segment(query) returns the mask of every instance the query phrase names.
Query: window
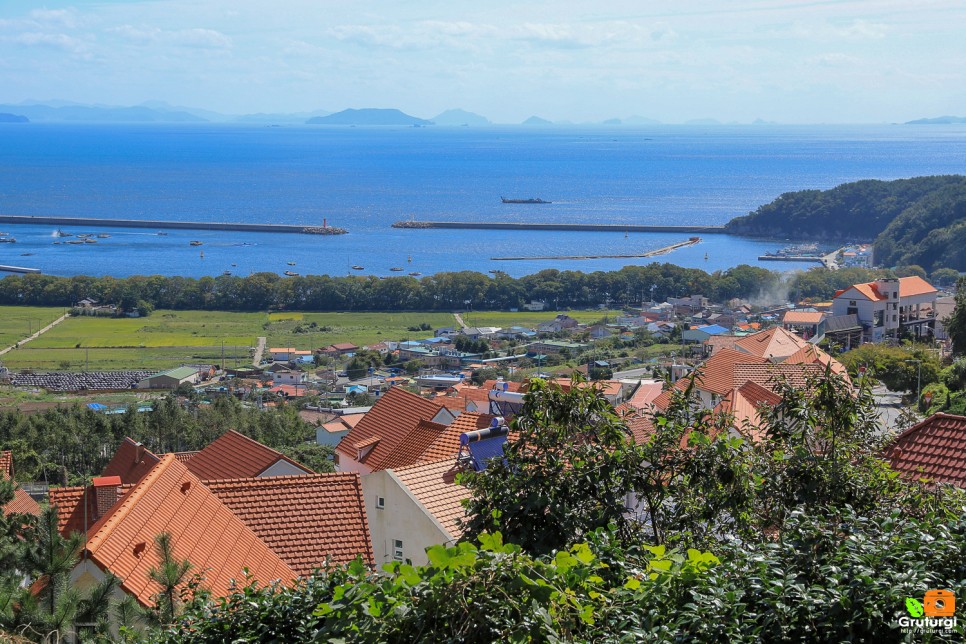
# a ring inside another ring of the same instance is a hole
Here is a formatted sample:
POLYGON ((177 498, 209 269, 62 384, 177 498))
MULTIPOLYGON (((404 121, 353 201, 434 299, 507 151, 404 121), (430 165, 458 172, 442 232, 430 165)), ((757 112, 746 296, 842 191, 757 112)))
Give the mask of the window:
POLYGON ((397 561, 403 561, 403 540, 393 539, 393 559, 397 561))
POLYGON ((377 497, 376 504, 376 508, 379 509, 384 509, 385 507, 385 498, 383 497, 377 497))
POLYGON ((849 302, 849 306, 851 307, 855 307, 856 305, 856 300, 850 300, 849 302))

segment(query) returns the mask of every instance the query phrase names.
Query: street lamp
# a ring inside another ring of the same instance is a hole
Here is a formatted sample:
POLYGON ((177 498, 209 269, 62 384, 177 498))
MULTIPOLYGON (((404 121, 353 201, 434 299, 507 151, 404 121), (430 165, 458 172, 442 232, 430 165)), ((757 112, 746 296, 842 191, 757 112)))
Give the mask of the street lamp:
POLYGON ((917 359, 908 359, 903 362, 910 363, 917 363, 917 388, 916 405, 917 409, 919 408, 921 391, 921 367, 922 361, 917 359))

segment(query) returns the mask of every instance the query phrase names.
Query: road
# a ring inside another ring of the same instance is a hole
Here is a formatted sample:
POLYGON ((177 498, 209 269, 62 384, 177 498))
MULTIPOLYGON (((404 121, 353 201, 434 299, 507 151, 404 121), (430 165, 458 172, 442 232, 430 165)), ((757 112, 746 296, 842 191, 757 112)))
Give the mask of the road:
POLYGON ((266 337, 257 337, 257 344, 253 358, 252 363, 254 367, 258 367, 261 364, 263 355, 265 350, 267 339, 266 337))
POLYGON ((456 321, 459 325, 461 329, 465 330, 467 327, 459 313, 453 313, 454 317, 456 321))
POLYGON ((10 351, 19 347, 37 338, 44 333, 63 321, 68 317, 69 317, 67 313, 49 324, 26 338, 21 340, 13 345, 0 350, 0 355, 3 355, 10 351))

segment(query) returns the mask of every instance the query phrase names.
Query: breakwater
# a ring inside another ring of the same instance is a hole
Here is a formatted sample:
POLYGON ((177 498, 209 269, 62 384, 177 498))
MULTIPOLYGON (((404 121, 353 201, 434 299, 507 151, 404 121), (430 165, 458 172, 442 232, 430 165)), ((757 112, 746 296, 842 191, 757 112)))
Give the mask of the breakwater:
POLYGON ((344 234, 348 232, 344 229, 326 225, 314 226, 278 224, 261 224, 230 222, 199 222, 120 219, 11 215, 0 215, 0 223, 11 224, 44 225, 93 228, 106 227, 161 229, 210 230, 331 235, 344 234))
POLYGON ((666 254, 676 249, 697 244, 701 241, 699 238, 691 238, 691 239, 657 249, 638 254, 604 255, 558 256, 542 256, 496 257, 492 257, 491 260, 498 261, 539 260, 576 260, 599 259, 622 259, 645 258, 666 254))
POLYGON ((6 265, 0 265, 0 272, 6 272, 31 274, 37 274, 41 273, 41 269, 6 265))
POLYGON ((392 223, 392 228, 429 229, 433 228, 448 229, 493 229, 526 230, 571 231, 606 232, 684 233, 725 234, 725 226, 690 226, 656 225, 606 224, 535 223, 531 222, 494 222, 424 221, 410 220, 392 223))

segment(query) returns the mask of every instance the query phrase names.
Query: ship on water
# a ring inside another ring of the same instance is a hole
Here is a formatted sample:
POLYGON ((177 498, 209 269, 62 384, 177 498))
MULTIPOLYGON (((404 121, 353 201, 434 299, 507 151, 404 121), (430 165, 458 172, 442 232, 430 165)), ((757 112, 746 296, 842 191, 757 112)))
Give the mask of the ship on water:
POLYGON ((553 202, 547 201, 540 198, 514 199, 508 199, 501 196, 501 202, 505 204, 549 204, 553 202))

